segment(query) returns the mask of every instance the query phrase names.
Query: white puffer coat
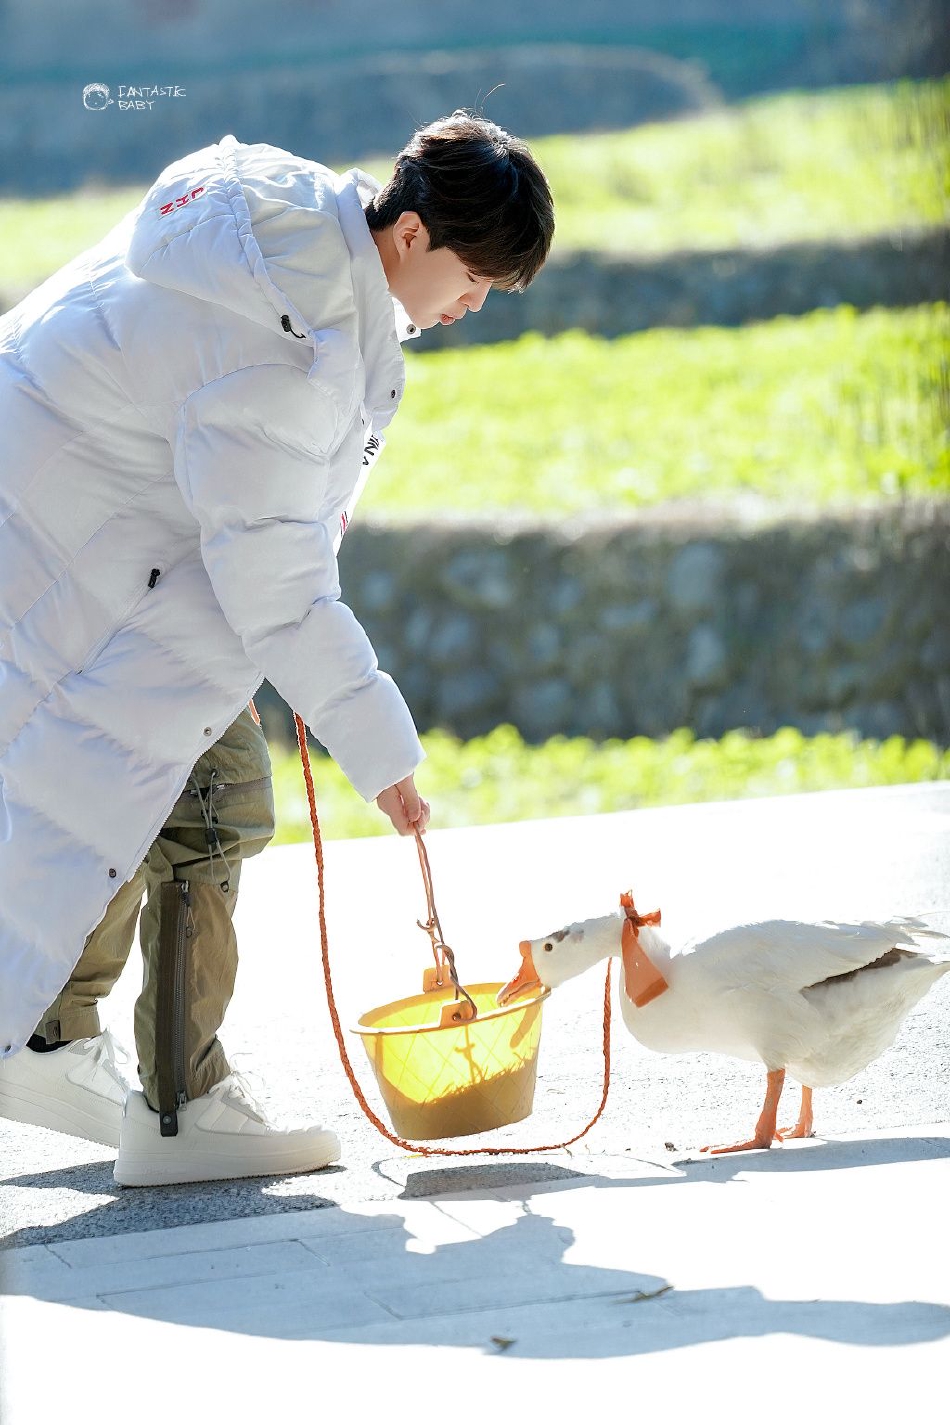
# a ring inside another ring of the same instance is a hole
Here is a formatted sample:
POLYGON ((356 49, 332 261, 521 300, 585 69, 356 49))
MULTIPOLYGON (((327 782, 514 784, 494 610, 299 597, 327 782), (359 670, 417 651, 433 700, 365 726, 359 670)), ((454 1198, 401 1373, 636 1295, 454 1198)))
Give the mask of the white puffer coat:
POLYGON ((19 1049, 66 979, 116 889, 136 870, 199 757, 230 724, 265 676, 296 709, 367 800, 413 771, 423 756, 408 709, 352 613, 339 600, 336 549, 374 451, 403 394, 404 369, 399 340, 415 332, 390 294, 362 209, 377 186, 357 169, 343 176, 267 145, 246 146, 229 137, 168 167, 138 207, 98 245, 49 279, 0 322, 0 1055, 19 1049))

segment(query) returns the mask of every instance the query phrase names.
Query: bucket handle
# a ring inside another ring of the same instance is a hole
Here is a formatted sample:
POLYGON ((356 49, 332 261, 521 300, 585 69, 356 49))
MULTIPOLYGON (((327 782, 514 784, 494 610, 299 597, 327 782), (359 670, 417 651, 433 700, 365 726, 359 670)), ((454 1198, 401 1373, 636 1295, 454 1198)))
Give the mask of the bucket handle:
POLYGON ((435 964, 435 976, 428 970, 424 976, 424 991, 434 988, 441 988, 445 981, 445 967, 455 988, 455 1004, 443 1010, 443 1025, 477 1019, 477 1008, 475 1002, 460 982, 456 968, 454 953, 444 940, 434 897, 434 889, 430 863, 421 833, 416 829, 415 838, 427 902, 428 921, 417 920, 417 925, 429 935, 435 964), (465 1006, 458 1003, 460 995, 468 1002, 465 1006), (446 1019, 446 1009, 451 1011, 446 1019))

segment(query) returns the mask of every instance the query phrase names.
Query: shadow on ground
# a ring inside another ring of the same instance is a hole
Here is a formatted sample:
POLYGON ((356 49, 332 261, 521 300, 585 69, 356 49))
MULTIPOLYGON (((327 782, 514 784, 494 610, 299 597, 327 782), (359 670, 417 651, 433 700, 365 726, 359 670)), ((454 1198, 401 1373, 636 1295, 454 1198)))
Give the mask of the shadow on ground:
MULTIPOLYGON (((168 1281, 168 1255, 137 1260, 134 1289, 100 1275, 95 1294, 71 1301, 72 1307, 115 1311, 144 1318, 283 1339, 461 1346, 523 1358, 575 1359, 634 1355, 701 1343, 782 1333, 877 1347, 934 1341, 950 1335, 950 1310, 940 1304, 916 1301, 873 1303, 851 1300, 770 1300, 750 1284, 681 1291, 657 1275, 566 1261, 575 1233, 537 1209, 547 1194, 578 1186, 610 1190, 731 1179, 740 1173, 824 1170, 945 1157, 946 1140, 922 1137, 841 1144, 824 1144, 657 1167, 655 1175, 607 1177, 548 1163, 470 1165, 409 1171, 401 1198, 423 1198, 450 1214, 454 1194, 502 1196, 520 1204, 518 1220, 472 1240, 452 1241, 422 1250, 398 1212, 372 1219, 339 1208, 329 1232, 311 1217, 289 1218, 281 1240, 289 1265, 276 1272, 263 1246, 260 1274, 213 1278, 213 1250, 203 1250, 203 1280, 168 1281)), ((267 1196, 268 1182, 239 1183, 233 1199, 216 1184, 206 1185, 214 1214, 200 1220, 282 1212, 281 1200, 267 1196)), ((89 1167, 7 1180, 3 1185, 62 1190, 74 1176, 94 1194, 104 1186, 89 1167)), ((81 1237, 121 1232, 122 1193, 80 1217, 81 1237)), ((157 1217, 166 1194, 186 1194, 199 1219, 207 1190, 201 1186, 151 1190, 157 1217)), ((22 1289, 8 1281, 7 1292, 41 1299, 63 1300, 62 1284, 47 1297, 27 1269, 22 1289)), ((329 1197, 308 1194, 293 1199, 293 1211, 334 1205, 329 1197)), ((29 1230, 17 1234, 17 1245, 30 1245, 29 1230)), ((332 1191, 332 1174, 323 1173, 319 1181, 332 1191)))

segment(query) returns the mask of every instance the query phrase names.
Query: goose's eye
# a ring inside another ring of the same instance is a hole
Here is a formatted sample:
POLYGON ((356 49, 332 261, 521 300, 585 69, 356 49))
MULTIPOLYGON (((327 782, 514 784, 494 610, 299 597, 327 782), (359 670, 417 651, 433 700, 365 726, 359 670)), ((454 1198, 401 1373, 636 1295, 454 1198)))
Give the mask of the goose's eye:
POLYGON ((548 952, 552 951, 553 947, 553 943, 549 941, 544 943, 543 947, 544 951, 548 952))

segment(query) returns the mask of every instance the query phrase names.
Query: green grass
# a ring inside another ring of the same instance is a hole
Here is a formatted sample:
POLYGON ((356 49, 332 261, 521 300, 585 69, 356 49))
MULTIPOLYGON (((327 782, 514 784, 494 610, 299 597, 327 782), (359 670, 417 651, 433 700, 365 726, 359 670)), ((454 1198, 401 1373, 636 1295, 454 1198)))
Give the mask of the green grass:
POLYGON ((3 255, 0 270, 0 287, 4 294, 25 292, 76 256, 101 240, 117 222, 141 200, 145 186, 108 189, 85 187, 60 197, 39 199, 0 199, 0 251, 3 255))
MULTIPOLYGON (((928 781, 950 777, 950 752, 923 740, 862 741, 852 734, 805 736, 793 727, 765 738, 739 730, 717 740, 697 740, 692 732, 682 729, 661 740, 638 738, 597 743, 585 738, 556 737, 541 746, 528 746, 513 727, 503 726, 467 743, 439 730, 422 737, 428 756, 416 775, 421 793, 433 804, 432 828, 453 827, 800 792, 928 781)), ((324 836, 333 839, 384 834, 390 826, 374 806, 363 803, 331 760, 313 753, 317 802, 324 836)), ((272 747, 278 819, 277 842, 285 843, 310 839, 309 815, 297 751, 272 747)))
POLYGON ((889 229, 946 223, 950 214, 950 79, 766 97, 697 117, 591 138, 556 137, 540 140, 533 146, 555 193, 558 246, 652 254, 680 248, 758 247, 799 240, 839 240, 889 229))
MULTIPOLYGON (((671 249, 752 246, 805 239, 832 240, 894 228, 944 223, 950 214, 950 79, 769 96, 697 116, 608 135, 552 137, 532 144, 552 183, 558 214, 557 246, 662 253, 671 249)), ((99 239, 140 199, 147 185, 110 190, 88 189, 53 200, 0 200, 0 285, 6 292, 24 291, 99 239)), ((359 159, 360 166, 384 180, 392 157, 359 159)))
POLYGON ((742 494, 800 506, 870 501, 902 495, 946 494, 950 488, 948 436, 948 307, 939 304, 903 311, 877 310, 860 315, 847 307, 738 329, 654 330, 610 342, 574 331, 548 341, 532 334, 510 344, 410 356, 406 397, 359 513, 417 517, 447 510, 488 513, 511 510, 550 514, 642 507, 673 500, 729 501, 742 494))

